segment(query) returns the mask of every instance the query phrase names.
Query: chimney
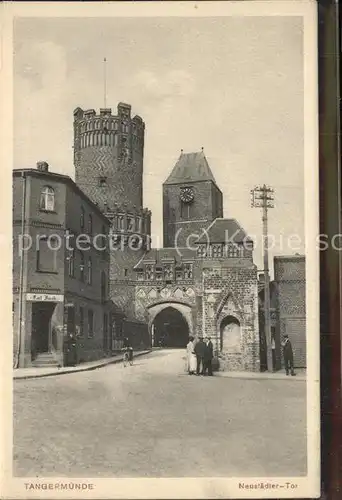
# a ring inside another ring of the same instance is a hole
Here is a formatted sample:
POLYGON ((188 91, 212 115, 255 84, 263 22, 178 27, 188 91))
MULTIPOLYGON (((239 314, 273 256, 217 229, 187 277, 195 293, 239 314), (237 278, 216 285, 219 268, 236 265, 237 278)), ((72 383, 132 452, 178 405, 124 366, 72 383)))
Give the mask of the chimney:
POLYGON ((39 161, 38 163, 37 161, 37 169, 40 171, 44 172, 48 172, 48 168, 49 166, 47 162, 43 161, 39 161))

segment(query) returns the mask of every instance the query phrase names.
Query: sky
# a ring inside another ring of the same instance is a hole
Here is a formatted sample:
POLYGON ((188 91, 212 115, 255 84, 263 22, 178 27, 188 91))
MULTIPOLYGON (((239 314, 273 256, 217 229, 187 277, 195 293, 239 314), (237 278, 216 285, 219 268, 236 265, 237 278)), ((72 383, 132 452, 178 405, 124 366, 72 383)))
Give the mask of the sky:
POLYGON ((53 171, 74 177, 73 156, 73 111, 76 107, 98 109, 104 106, 103 57, 107 59, 107 106, 115 109, 119 101, 131 104, 133 113, 142 116, 146 126, 144 166, 144 206, 152 210, 152 230, 155 246, 162 246, 162 186, 177 160, 182 149, 186 152, 200 151, 202 146, 218 185, 223 192, 224 216, 235 218, 256 241, 255 262, 262 269, 262 229, 261 210, 250 207, 250 190, 261 183, 274 187, 275 207, 269 211, 270 252, 271 268, 274 255, 304 253, 304 125, 303 40, 302 19, 298 17, 227 17, 93 18, 16 18, 14 29, 14 168, 34 168, 38 160, 46 160, 53 171))

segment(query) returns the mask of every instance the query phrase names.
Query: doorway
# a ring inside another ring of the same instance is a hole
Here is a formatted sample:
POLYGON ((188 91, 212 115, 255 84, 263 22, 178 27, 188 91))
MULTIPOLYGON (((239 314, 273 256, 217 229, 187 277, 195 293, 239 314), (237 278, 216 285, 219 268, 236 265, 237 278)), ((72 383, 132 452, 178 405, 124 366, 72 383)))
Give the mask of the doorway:
POLYGON ((187 322, 181 312, 172 307, 167 307, 158 313, 153 322, 154 342, 154 347, 184 348, 186 347, 189 336, 189 327, 187 322))
POLYGON ((38 354, 49 352, 51 351, 51 320, 56 304, 57 303, 45 302, 36 302, 32 304, 32 326, 31 349, 32 359, 35 359, 38 354))

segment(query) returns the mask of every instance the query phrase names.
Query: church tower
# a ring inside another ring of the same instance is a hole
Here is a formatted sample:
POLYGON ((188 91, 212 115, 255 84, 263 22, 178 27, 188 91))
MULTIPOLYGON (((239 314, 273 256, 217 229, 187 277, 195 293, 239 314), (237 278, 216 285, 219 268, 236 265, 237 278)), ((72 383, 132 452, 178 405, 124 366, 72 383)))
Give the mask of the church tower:
POLYGON ((145 125, 141 117, 131 115, 131 105, 120 102, 117 107, 117 113, 113 115, 111 107, 100 109, 98 113, 94 109, 86 110, 77 107, 74 112, 74 153, 75 181, 80 188, 105 214, 112 221, 112 230, 111 273, 110 280, 111 298, 129 314, 133 311, 132 290, 132 269, 143 254, 150 243, 151 223, 151 212, 143 207, 143 161, 145 125))
POLYGON ((186 247, 191 246, 196 238, 203 235, 203 230, 209 226, 216 218, 223 217, 223 209, 222 192, 218 187, 202 148, 201 152, 181 154, 171 173, 163 185, 163 221, 164 247, 186 247))

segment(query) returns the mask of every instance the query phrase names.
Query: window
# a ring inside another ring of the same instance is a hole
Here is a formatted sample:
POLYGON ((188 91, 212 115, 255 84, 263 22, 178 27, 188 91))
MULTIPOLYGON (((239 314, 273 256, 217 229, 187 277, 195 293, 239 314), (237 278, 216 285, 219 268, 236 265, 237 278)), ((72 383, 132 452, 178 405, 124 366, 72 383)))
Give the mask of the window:
POLYGON ((80 279, 83 283, 84 282, 85 274, 85 268, 84 270, 85 265, 85 261, 83 252, 80 252, 80 279))
POLYGON ((176 280, 179 281, 183 279, 183 276, 182 271, 176 271, 176 280))
POLYGON ((68 273, 69 277, 74 277, 74 250, 70 250, 69 253, 68 258, 67 256, 68 262, 68 273))
POLYGON ((172 281, 173 279, 173 269, 172 264, 166 264, 164 267, 164 279, 167 281, 172 281))
POLYGON ((81 305, 79 311, 79 324, 80 330, 79 335, 82 336, 84 335, 84 309, 81 305))
POLYGON ((207 255, 207 247, 208 249, 207 245, 200 245, 198 248, 197 253, 199 257, 206 257, 207 255))
POLYGON ((106 187, 107 182, 107 178, 105 177, 99 177, 99 186, 102 188, 106 187))
POLYGON ((103 224, 102 227, 101 234, 102 234, 100 246, 103 248, 99 248, 101 252, 101 256, 102 260, 105 260, 106 256, 107 248, 107 235, 106 228, 103 224))
POLYGON ((192 279, 193 277, 193 271, 192 264, 190 263, 186 264, 184 264, 184 279, 192 279))
POLYGON ((145 276, 147 281, 151 281, 154 280, 154 267, 155 266, 147 264, 145 268, 145 276))
POLYGON ((40 208, 41 210, 50 211, 54 211, 55 207, 55 194, 54 189, 48 186, 46 186, 42 189, 40 203, 40 208))
POLYGON ((85 212, 83 207, 81 207, 80 224, 81 229, 84 229, 85 219, 85 212))
POLYGON ((128 270, 126 267, 124 270, 124 276, 127 277, 128 275, 128 270))
POLYGON ((228 244, 227 251, 227 256, 230 257, 234 258, 235 257, 239 257, 240 253, 240 249, 239 248, 236 244, 232 243, 233 244, 228 244))
POLYGON ((106 274, 103 270, 101 273, 101 302, 104 303, 107 299, 107 279, 106 274))
POLYGON ((122 231, 123 229, 124 231, 124 218, 123 216, 119 216, 118 219, 118 229, 122 231))
POLYGON ((88 312, 88 338, 93 337, 94 333, 94 315, 93 310, 89 309, 88 312))
POLYGON ((130 216, 127 220, 127 231, 129 232, 133 232, 134 230, 134 223, 136 221, 132 218, 130 216))
POLYGON ((191 204, 187 203, 184 203, 182 200, 181 203, 181 218, 185 220, 189 220, 191 216, 191 204))
POLYGON ((36 257, 37 259, 36 263, 37 267, 37 271, 42 272, 57 272, 57 260, 58 242, 56 238, 39 238, 38 241, 36 257))
POLYGON ((218 258, 222 257, 223 253, 223 250, 222 245, 218 244, 216 245, 212 245, 212 249, 211 250, 212 258, 218 258))
POLYGON ((137 280, 140 281, 144 281, 144 273, 142 271, 138 271, 140 272, 137 272, 137 280))
POLYGON ((92 215, 90 214, 89 213, 88 220, 88 234, 91 235, 92 235, 93 223, 92 219, 92 215))
POLYGON ((87 282, 90 286, 92 283, 92 261, 90 256, 88 259, 87 280, 87 282))

